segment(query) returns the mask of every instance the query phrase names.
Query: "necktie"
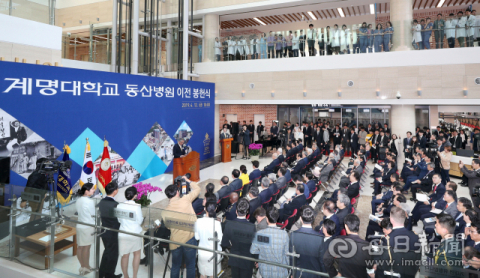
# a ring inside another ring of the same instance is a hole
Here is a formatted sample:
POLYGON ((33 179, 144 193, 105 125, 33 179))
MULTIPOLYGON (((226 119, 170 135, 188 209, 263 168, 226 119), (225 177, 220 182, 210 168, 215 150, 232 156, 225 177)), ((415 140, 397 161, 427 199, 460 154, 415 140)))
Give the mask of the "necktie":
POLYGON ((447 203, 446 208, 447 209, 449 205, 447 203))
POLYGON ((437 187, 437 185, 435 185, 433 190, 435 193, 435 191, 437 187))

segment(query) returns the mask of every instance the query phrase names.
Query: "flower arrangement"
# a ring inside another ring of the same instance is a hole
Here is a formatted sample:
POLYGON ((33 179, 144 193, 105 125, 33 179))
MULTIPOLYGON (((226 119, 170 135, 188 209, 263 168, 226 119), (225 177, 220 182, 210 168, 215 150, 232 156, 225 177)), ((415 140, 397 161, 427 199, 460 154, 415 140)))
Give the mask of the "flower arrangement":
POLYGON ((252 143, 254 144, 250 144, 248 148, 249 148, 249 152, 250 156, 258 156, 260 154, 260 150, 264 147, 263 146, 262 144, 256 144, 252 143))
POLYGON ((148 183, 143 183, 141 182, 132 186, 137 189, 137 197, 134 201, 138 204, 139 204, 143 207, 150 205, 152 201, 149 197, 152 192, 162 191, 161 188, 153 186, 152 185, 148 183))

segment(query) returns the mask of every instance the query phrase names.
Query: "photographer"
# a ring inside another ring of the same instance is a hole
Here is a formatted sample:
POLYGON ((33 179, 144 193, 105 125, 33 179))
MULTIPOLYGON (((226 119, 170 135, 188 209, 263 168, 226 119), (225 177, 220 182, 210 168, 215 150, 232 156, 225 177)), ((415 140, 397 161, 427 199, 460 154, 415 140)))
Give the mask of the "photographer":
POLYGON ((474 191, 478 192, 478 188, 480 185, 480 159, 473 159, 472 162, 472 166, 473 170, 469 170, 467 169, 462 161, 459 161, 459 169, 460 167, 462 173, 468 178, 468 185, 471 198, 474 205, 475 210, 480 213, 480 196, 475 192, 474 191))
POLYGON ((442 179, 442 183, 445 184, 450 181, 449 174, 450 167, 450 163, 452 156, 451 148, 450 146, 446 146, 442 152, 438 151, 437 152, 440 162, 440 172, 442 179))
MULTIPOLYGON (((32 172, 28 178, 26 186, 25 191, 32 194, 37 194, 44 197, 38 202, 29 201, 29 204, 33 212, 42 213, 43 204, 45 200, 44 196, 46 195, 46 191, 48 190, 47 179, 46 175, 40 171, 43 163, 46 161, 46 158, 40 158, 37 162, 35 171, 32 172)), ((33 221, 42 217, 32 214, 30 217, 30 221, 33 221)), ((21 208, 25 207, 27 201, 21 201, 21 208)))

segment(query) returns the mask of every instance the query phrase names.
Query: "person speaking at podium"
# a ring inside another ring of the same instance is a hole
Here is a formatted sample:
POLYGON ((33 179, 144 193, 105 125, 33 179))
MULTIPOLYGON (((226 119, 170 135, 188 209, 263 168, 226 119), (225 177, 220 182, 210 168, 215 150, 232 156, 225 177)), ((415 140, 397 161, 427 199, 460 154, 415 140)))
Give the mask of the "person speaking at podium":
POLYGON ((226 129, 228 128, 224 126, 223 130, 222 130, 220 135, 220 139, 224 139, 231 138, 231 135, 228 129, 226 129))
POLYGON ((173 152, 174 158, 178 158, 183 157, 186 155, 186 150, 184 146, 185 140, 182 138, 181 137, 178 141, 178 143, 174 145, 173 152))

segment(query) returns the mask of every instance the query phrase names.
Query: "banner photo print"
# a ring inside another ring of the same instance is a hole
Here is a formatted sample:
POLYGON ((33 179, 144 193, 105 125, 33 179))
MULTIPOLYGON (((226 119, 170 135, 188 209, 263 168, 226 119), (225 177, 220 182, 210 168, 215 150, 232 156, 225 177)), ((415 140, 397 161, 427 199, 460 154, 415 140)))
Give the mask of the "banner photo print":
POLYGON ((61 150, 66 143, 71 149, 69 157, 73 163, 70 175, 73 193, 81 185, 79 181, 81 176, 97 184, 98 170, 108 162, 101 157, 104 151, 104 138, 108 139, 109 160, 111 169, 112 180, 117 181, 120 186, 128 186, 173 170, 173 147, 180 137, 185 138, 188 148, 200 154, 200 161, 213 157, 213 140, 205 140, 214 136, 215 85, 211 83, 102 72, 0 61, 0 157, 11 157, 11 172, 10 183, 17 185, 25 185, 28 177, 35 168, 36 161, 40 158, 61 159, 61 150), (87 137, 89 142, 90 158, 85 157, 87 137))

